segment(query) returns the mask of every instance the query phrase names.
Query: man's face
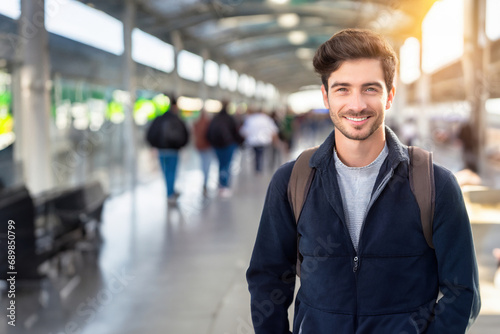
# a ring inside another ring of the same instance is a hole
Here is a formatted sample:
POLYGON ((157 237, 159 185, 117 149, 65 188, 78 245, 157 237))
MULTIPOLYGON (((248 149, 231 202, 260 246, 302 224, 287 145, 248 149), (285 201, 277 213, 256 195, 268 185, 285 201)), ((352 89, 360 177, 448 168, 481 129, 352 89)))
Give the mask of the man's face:
POLYGON ((383 70, 380 60, 374 59, 364 59, 350 60, 346 61, 334 72, 330 76, 328 80, 328 87, 322 86, 322 91, 324 103, 329 110, 330 116, 337 130, 345 137, 352 140, 365 140, 378 130, 383 131, 385 111, 390 108, 394 97, 395 91, 394 87, 388 93, 385 83, 383 70))

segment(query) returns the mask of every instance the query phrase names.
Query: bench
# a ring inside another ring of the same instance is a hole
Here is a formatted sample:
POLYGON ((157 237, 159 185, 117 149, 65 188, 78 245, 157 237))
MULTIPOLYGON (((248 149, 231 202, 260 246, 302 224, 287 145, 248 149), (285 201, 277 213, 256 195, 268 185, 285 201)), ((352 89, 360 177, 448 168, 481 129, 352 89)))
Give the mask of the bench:
POLYGON ((16 269, 18 278, 35 279, 40 277, 38 270, 39 266, 46 261, 55 258, 64 252, 70 250, 76 250, 78 245, 83 242, 96 241, 99 236, 98 230, 104 204, 107 197, 100 183, 96 181, 79 186, 61 190, 55 190, 44 193, 36 198, 32 198, 27 189, 23 186, 0 190, 0 280, 6 275, 7 253, 7 223, 10 219, 15 222, 16 244, 16 269), (89 230, 97 232, 89 234, 89 230))

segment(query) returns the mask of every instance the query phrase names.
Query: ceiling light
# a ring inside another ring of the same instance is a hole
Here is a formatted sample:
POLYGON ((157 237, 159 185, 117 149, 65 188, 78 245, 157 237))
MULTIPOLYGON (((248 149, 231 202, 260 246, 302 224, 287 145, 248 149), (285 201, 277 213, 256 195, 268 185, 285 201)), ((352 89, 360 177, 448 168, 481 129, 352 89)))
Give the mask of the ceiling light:
POLYGON ((180 96, 177 101, 177 106, 178 104, 179 109, 187 111, 198 111, 202 109, 203 105, 203 101, 199 98, 193 98, 182 96, 180 96))
POLYGON ((204 107, 206 111, 211 113, 215 113, 219 112, 222 108, 223 105, 222 104, 220 101, 211 99, 209 99, 204 102, 204 107))
POLYGON ((307 39, 308 38, 307 34, 303 31, 293 31, 288 34, 288 39, 292 44, 297 45, 303 44, 307 39))
POLYGON ((271 3, 282 5, 287 3, 291 0, 270 0, 271 3))
POLYGON ((289 13, 287 14, 283 14, 278 17, 277 21, 280 26, 284 28, 290 28, 298 25, 300 21, 300 17, 297 14, 293 13, 289 13))

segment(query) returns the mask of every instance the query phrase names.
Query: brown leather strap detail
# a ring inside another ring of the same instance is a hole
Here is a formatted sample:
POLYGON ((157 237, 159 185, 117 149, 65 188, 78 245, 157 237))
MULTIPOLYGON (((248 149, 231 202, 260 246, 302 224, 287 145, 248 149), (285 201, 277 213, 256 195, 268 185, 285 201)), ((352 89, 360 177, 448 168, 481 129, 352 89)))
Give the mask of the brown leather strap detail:
MULTIPOLYGON (((309 162, 313 154, 317 151, 318 147, 313 147, 302 152, 297 159, 292 170, 292 171, 288 185, 288 197, 295 219, 297 225, 308 193, 316 170, 309 166, 309 162)), ((297 274, 300 278, 300 265, 302 261, 302 256, 299 252, 300 235, 297 233, 297 262, 296 266, 297 274)))
POLYGON ((298 223, 303 205, 313 177, 312 173, 313 169, 309 165, 310 159, 317 149, 317 146, 306 150, 300 154, 295 163, 292 171, 288 185, 288 195, 296 223, 298 223))
POLYGON ((410 159, 409 177, 411 189, 416 199, 420 209, 422 227, 424 235, 429 247, 434 248, 432 240, 433 229, 432 225, 433 221, 435 201, 434 170, 433 170, 432 153, 417 147, 410 146, 408 148, 410 159))

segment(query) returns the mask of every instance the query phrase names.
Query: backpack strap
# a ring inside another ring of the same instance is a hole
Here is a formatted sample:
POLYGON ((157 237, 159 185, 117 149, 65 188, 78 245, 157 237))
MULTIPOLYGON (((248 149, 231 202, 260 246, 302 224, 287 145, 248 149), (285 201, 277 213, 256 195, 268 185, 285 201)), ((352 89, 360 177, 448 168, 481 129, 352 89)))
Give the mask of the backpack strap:
POLYGON ((417 147, 409 146, 408 150, 410 158, 409 175, 410 187, 416 199, 420 209, 422 227, 425 238, 429 247, 434 248, 432 240, 433 226, 432 228, 435 204, 435 191, 434 174, 432 158, 432 153, 417 147))
MULTIPOLYGON (((288 185, 288 199, 292 209, 296 223, 298 225, 299 218, 313 179, 315 174, 316 169, 310 167, 309 162, 313 154, 317 151, 318 146, 306 150, 301 153, 294 164, 288 185)), ((300 265, 303 258, 299 251, 300 234, 297 234, 297 256, 296 273, 300 278, 300 265)))

